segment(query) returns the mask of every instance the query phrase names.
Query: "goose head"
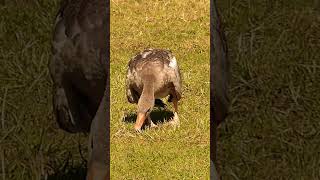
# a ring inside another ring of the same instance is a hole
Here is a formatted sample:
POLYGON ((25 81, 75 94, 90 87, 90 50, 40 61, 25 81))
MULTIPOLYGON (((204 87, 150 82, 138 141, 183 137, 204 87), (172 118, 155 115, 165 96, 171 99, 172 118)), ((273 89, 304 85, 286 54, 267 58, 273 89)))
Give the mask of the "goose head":
POLYGON ((151 76, 146 75, 142 77, 145 79, 143 85, 143 89, 140 97, 138 101, 137 116, 135 127, 134 127, 136 131, 141 131, 141 128, 144 123, 146 119, 150 114, 155 104, 154 89, 154 81, 152 77, 153 76, 151 76))

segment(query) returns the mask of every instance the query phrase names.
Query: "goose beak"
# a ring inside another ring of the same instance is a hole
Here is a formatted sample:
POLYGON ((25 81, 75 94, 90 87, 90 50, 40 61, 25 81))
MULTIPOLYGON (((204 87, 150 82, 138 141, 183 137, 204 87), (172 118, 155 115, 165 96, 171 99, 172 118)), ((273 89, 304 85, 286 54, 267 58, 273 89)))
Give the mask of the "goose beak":
POLYGON ((136 122, 134 127, 137 132, 141 132, 141 128, 145 121, 147 117, 146 118, 146 113, 138 113, 137 116, 136 122))

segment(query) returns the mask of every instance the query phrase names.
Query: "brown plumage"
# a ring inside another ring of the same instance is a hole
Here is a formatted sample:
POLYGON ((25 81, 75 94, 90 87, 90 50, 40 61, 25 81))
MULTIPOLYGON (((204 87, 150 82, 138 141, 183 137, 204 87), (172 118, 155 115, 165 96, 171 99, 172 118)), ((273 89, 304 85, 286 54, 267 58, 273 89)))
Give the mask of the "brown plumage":
POLYGON ((109 44, 108 40, 109 32, 109 16, 108 12, 109 4, 106 0, 65 0, 61 5, 60 11, 57 13, 53 35, 52 48, 53 56, 49 64, 49 68, 53 83, 53 106, 56 119, 60 127, 64 130, 72 133, 81 132, 90 132, 89 145, 89 159, 87 179, 108 179, 109 175, 109 150, 108 135, 109 99, 108 95, 109 85, 108 79, 109 69, 107 61, 109 60, 109 44))
POLYGON ((178 102, 181 98, 182 91, 180 70, 178 65, 176 59, 171 52, 167 50, 157 49, 147 49, 142 52, 138 54, 129 61, 128 66, 126 86, 127 98, 130 103, 138 104, 137 117, 135 126, 135 130, 140 131, 145 119, 148 119, 148 123, 151 127, 156 125, 151 120, 149 115, 153 108, 156 100, 164 97, 169 96, 169 102, 172 101, 174 105, 174 117, 172 123, 178 125, 179 119, 177 114, 178 108, 178 102))
POLYGON ((219 13, 218 13, 215 0, 211 0, 211 13, 210 24, 211 34, 210 38, 211 50, 210 49, 211 64, 213 67, 213 71, 210 75, 211 79, 210 93, 211 95, 210 104, 210 134, 211 132, 210 144, 211 154, 210 152, 211 165, 211 179, 219 179, 214 164, 216 162, 217 140, 217 126, 226 118, 228 111, 228 107, 230 102, 228 96, 228 84, 230 77, 230 63, 228 57, 228 50, 225 35, 221 26, 221 23, 219 13))

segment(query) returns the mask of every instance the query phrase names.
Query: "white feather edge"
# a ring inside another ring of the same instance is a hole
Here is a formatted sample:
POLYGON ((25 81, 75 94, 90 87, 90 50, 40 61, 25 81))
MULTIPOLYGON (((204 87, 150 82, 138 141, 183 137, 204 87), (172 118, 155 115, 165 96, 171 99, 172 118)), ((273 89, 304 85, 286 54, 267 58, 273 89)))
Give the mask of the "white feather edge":
POLYGON ((177 61, 175 57, 171 58, 169 65, 171 67, 175 69, 177 68, 177 61))

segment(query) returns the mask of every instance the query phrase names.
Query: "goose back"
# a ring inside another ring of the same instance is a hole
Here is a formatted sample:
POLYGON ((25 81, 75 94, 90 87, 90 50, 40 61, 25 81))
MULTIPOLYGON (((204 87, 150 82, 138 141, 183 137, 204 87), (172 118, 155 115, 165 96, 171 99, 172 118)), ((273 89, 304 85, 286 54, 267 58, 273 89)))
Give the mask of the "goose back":
MULTIPOLYGON (((142 92, 145 83, 154 83, 154 94, 156 98, 162 98, 172 93, 177 94, 178 97, 181 98, 181 77, 180 70, 177 63, 176 59, 173 55, 170 50, 154 49, 148 49, 139 53, 130 60, 128 64, 127 79, 127 91, 133 91, 137 98, 128 97, 128 99, 135 99, 131 102, 136 103, 142 92), (150 82, 150 77, 152 77, 152 82, 150 82)), ((129 94, 128 96, 133 96, 129 94)))

